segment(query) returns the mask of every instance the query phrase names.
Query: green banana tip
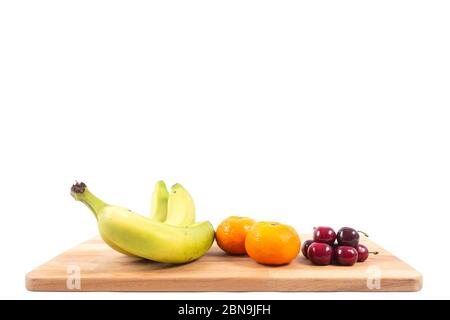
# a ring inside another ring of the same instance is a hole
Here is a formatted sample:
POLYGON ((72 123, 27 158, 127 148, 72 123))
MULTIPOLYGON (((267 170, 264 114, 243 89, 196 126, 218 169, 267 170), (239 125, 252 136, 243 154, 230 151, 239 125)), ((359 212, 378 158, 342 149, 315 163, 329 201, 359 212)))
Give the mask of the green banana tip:
POLYGON ((161 187, 166 187, 166 185, 164 181, 162 180, 160 180, 156 182, 156 186, 157 185, 161 187))
POLYGON ((171 187, 172 192, 173 191, 179 190, 184 188, 183 187, 181 184, 177 183, 175 184, 171 187))

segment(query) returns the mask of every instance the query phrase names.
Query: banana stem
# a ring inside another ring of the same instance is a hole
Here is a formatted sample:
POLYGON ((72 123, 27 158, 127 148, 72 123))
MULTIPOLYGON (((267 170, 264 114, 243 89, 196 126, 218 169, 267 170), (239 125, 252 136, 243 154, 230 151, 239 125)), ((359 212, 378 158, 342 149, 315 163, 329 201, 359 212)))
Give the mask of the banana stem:
POLYGON ((98 198, 93 194, 89 191, 85 183, 81 182, 76 182, 71 188, 71 194, 77 201, 81 201, 83 203, 92 211, 94 215, 98 218, 98 214, 107 204, 98 198))

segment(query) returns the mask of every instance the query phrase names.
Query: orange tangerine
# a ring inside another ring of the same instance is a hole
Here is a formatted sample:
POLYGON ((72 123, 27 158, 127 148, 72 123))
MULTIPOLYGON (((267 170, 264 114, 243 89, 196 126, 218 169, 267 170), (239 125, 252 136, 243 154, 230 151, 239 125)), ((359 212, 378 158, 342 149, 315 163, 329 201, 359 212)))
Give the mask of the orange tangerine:
POLYGON ((258 222, 252 226, 246 237, 245 246, 247 253, 250 257, 261 264, 276 265, 281 265, 289 263, 298 256, 301 245, 301 241, 296 231, 293 227, 275 222, 258 222))
POLYGON ((246 254, 245 245, 245 239, 248 232, 255 222, 253 219, 245 217, 234 216, 230 216, 221 223, 218 227, 216 231, 216 240, 219 247, 226 252, 232 254, 246 254))

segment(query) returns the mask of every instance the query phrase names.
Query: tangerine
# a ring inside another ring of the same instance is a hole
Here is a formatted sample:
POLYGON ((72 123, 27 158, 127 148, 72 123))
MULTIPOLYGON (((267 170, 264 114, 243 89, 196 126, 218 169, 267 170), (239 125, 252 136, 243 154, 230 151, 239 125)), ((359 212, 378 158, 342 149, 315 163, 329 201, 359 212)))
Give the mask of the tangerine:
POLYGON ((245 239, 248 232, 255 222, 253 219, 245 217, 234 216, 230 216, 221 223, 218 227, 216 231, 216 240, 219 247, 226 252, 232 254, 246 254, 245 245, 245 239))
POLYGON ((248 233, 245 242, 245 247, 248 255, 253 259, 261 264, 276 265, 281 265, 290 263, 293 259, 297 257, 299 253, 301 245, 301 241, 296 231, 293 227, 276 222, 259 222, 254 224, 248 233))

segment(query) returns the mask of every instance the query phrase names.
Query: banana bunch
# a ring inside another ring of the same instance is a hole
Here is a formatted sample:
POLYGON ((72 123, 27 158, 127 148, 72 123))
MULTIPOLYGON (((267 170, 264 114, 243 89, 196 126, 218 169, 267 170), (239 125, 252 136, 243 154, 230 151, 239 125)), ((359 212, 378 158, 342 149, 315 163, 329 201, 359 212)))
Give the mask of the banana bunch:
POLYGON ((172 187, 170 196, 163 180, 156 183, 152 197, 150 219, 175 226, 187 226, 193 224, 195 221, 195 208, 193 199, 186 189, 184 189, 182 185, 177 183, 172 187))
POLYGON ((209 221, 195 223, 195 207, 191 195, 179 184, 175 184, 169 193, 163 181, 157 181, 151 200, 151 210, 149 218, 122 207, 107 204, 92 194, 83 182, 74 184, 71 189, 71 195, 77 200, 82 202, 93 212, 96 217, 101 237, 110 247, 119 252, 128 255, 165 263, 186 263, 197 259, 206 253, 212 245, 214 238, 214 228, 209 221))

